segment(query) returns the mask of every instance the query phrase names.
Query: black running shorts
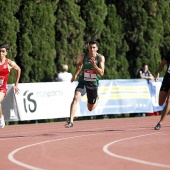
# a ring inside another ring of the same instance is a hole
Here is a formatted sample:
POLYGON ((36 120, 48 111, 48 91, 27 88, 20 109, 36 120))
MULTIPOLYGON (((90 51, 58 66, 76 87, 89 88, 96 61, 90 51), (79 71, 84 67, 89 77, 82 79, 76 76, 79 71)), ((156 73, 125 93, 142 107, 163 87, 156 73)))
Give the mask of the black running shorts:
POLYGON ((163 91, 168 92, 170 88, 170 78, 164 78, 161 86, 160 91, 163 91))
POLYGON ((82 82, 79 82, 75 90, 75 91, 79 91, 81 93, 81 97, 82 96, 86 95, 84 94, 87 93, 87 97, 89 105, 90 104, 95 104, 98 97, 98 92, 97 94, 98 88, 99 87, 95 86, 91 87, 87 86, 82 82))

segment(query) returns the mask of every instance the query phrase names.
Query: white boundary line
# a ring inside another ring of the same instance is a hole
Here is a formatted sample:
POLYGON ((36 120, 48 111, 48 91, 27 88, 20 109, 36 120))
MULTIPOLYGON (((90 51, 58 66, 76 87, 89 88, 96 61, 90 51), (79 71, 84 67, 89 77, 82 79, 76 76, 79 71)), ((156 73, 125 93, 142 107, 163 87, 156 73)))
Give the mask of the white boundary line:
POLYGON ((19 165, 20 166, 24 167, 28 169, 35 170, 46 170, 44 169, 43 169, 29 165, 19 161, 14 158, 14 155, 18 152, 26 148, 32 147, 33 146, 47 143, 52 142, 65 140, 77 138, 90 136, 94 136, 100 134, 104 134, 102 133, 97 133, 93 134, 83 135, 77 136, 64 138, 51 140, 47 141, 43 141, 43 142, 36 143, 29 145, 24 146, 16 149, 12 151, 12 152, 8 154, 8 159, 15 164, 19 165))
POLYGON ((170 168, 170 165, 166 164, 163 164, 151 162, 137 159, 133 158, 120 155, 110 152, 108 148, 112 145, 119 142, 132 139, 143 137, 156 134, 161 133, 163 132, 157 132, 159 133, 154 133, 142 135, 132 137, 128 138, 124 138, 122 139, 116 140, 107 144, 103 147, 103 151, 107 154, 113 157, 114 157, 126 160, 131 161, 138 163, 144 164, 147 165, 160 167, 165 168, 170 168))
MULTIPOLYGON (((16 153, 27 148, 38 145, 52 142, 66 140, 77 138, 83 137, 94 136, 96 135, 106 133, 104 132, 100 133, 97 133, 93 134, 83 135, 71 137, 57 139, 45 141, 36 143, 29 145, 24 146, 16 149, 9 153, 8 155, 8 159, 15 164, 19 165, 20 166, 24 167, 28 169, 35 170, 46 170, 41 168, 40 168, 29 165, 15 159, 14 156, 16 153)), ((170 165, 156 163, 152 162, 148 162, 143 160, 139 160, 134 158, 127 157, 115 154, 109 151, 108 148, 111 145, 118 142, 132 139, 142 137, 160 133, 163 133, 161 132, 156 132, 158 133, 153 133, 149 134, 141 135, 128 138, 126 138, 114 141, 110 143, 109 143, 103 147, 103 151, 107 154, 114 157, 131 161, 148 165, 162 167, 166 168, 170 168, 170 165)))

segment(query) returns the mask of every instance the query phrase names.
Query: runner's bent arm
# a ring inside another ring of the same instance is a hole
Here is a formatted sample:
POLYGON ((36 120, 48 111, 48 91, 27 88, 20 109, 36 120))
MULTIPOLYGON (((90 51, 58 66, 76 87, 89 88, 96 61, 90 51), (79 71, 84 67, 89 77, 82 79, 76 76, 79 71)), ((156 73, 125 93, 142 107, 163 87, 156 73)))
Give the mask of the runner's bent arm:
POLYGON ((97 66, 94 59, 92 57, 91 63, 97 73, 102 77, 104 74, 105 64, 105 60, 104 56, 100 55, 99 58, 99 67, 97 66))
POLYGON ((162 61, 162 62, 159 67, 157 73, 157 77, 156 75, 155 81, 158 81, 160 72, 161 72, 164 66, 167 62, 164 58, 162 61))
POLYGON ((20 68, 14 61, 8 60, 8 63, 10 67, 11 70, 11 68, 14 69, 16 72, 16 78, 14 88, 17 93, 19 91, 18 86, 19 81, 21 72, 21 69, 20 68))
POLYGON ((75 73, 72 78, 71 81, 71 82, 75 81, 81 70, 83 65, 84 54, 82 54, 78 63, 77 66, 75 73))

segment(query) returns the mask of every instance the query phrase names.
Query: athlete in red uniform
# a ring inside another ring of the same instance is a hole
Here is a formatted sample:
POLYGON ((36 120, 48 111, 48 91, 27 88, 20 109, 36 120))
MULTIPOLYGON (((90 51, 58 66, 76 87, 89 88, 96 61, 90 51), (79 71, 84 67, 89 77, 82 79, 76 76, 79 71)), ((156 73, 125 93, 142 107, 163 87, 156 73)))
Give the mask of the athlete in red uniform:
POLYGON ((10 61, 12 60, 6 58, 7 52, 9 48, 9 45, 7 44, 1 44, 0 47, 0 128, 4 128, 5 124, 4 116, 3 116, 2 112, 2 108, 1 103, 3 100, 7 92, 7 87, 8 77, 10 73, 10 69, 14 69, 16 72, 16 79, 14 87, 15 93, 18 93, 19 91, 18 86, 21 70, 19 66, 13 61, 10 61))

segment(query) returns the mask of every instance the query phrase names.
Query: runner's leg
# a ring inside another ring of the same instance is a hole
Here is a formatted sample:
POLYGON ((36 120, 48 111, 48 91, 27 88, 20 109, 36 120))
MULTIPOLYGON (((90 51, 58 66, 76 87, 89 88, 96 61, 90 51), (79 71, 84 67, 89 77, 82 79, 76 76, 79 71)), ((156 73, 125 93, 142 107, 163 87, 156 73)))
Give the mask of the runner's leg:
POLYGON ((165 102, 166 100, 166 104, 162 112, 160 120, 158 123, 161 124, 162 124, 162 123, 164 120, 170 109, 170 89, 168 92, 162 91, 160 91, 159 98, 159 105, 163 105, 165 102))
POLYGON ((3 114, 2 113, 2 107, 1 103, 4 98, 5 94, 6 93, 0 92, 0 118, 1 118, 3 114))
POLYGON ((77 91, 75 91, 75 94, 72 102, 70 108, 70 122, 73 123, 74 118, 77 108, 77 104, 79 100, 81 97, 81 92, 77 91))

